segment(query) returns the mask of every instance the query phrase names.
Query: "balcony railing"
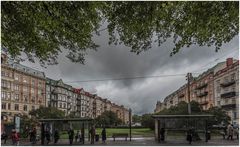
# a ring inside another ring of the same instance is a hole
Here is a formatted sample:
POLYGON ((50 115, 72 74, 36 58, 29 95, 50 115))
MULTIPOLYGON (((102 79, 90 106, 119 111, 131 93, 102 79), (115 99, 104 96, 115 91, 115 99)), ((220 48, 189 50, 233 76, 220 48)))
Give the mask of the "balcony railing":
POLYGON ((205 83, 203 84, 202 84, 196 87, 196 89, 201 89, 205 87, 207 87, 207 85, 209 84, 205 83))
POLYGON ((223 87, 227 87, 232 85, 235 84, 235 81, 233 80, 226 82, 220 84, 222 88, 223 87))
POLYGON ((184 96, 184 94, 181 94, 177 97, 179 98, 183 98, 184 96))
POLYGON ((208 101, 204 101, 199 103, 201 104, 199 105, 204 105, 208 104, 208 101))
POLYGON ((228 93, 221 94, 221 98, 230 98, 236 96, 236 92, 226 92, 228 93))
POLYGON ((223 109, 229 109, 236 108, 236 104, 225 104, 221 106, 223 109))
POLYGON ((197 97, 203 97, 208 95, 208 92, 206 90, 205 92, 197 94, 197 97))

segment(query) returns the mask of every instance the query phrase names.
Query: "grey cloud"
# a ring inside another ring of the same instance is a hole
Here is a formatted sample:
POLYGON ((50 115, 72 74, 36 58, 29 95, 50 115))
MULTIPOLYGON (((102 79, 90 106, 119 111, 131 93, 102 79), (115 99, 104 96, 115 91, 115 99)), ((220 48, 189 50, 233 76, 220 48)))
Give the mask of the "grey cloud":
MULTIPOLYGON (((230 43, 223 45, 222 49, 217 54, 214 47, 200 47, 196 45, 189 48, 184 48, 177 54, 172 57, 169 56, 172 48, 171 39, 160 47, 155 45, 148 51, 144 52, 139 55, 130 52, 130 48, 120 45, 116 46, 107 44, 106 37, 107 32, 103 32, 100 37, 95 37, 96 41, 100 46, 97 51, 88 51, 88 55, 86 57, 86 64, 84 65, 72 63, 65 58, 63 54, 59 56, 59 65, 54 66, 50 66, 46 69, 43 69, 48 77, 56 79, 62 78, 65 81, 76 81, 96 79, 127 77, 170 74, 186 73, 194 70, 198 71, 203 68, 208 68, 230 56, 238 57, 238 51, 234 51, 239 49, 238 37, 235 37, 230 43), (218 61, 214 60, 221 57, 218 61)), ((178 77, 153 78, 147 79, 125 80, 114 81, 94 82, 81 83, 79 82, 73 83, 67 83, 77 87, 82 87, 91 92, 96 93, 100 96, 107 98, 115 102, 132 108, 134 113, 139 114, 152 112, 155 107, 156 101, 162 99, 185 83, 185 76, 178 77)), ((25 62, 24 64, 34 67, 42 68, 38 65, 25 62)))

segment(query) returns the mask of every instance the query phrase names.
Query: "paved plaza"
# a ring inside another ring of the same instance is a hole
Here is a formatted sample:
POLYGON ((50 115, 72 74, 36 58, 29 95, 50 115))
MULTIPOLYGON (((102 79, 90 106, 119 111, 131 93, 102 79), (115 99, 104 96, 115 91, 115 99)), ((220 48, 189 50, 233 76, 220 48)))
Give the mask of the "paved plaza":
MULTIPOLYGON (((153 137, 139 137, 137 138, 132 138, 132 141, 126 141, 123 139, 118 139, 115 141, 112 140, 112 138, 108 138, 107 142, 104 145, 100 140, 99 142, 95 142, 95 144, 90 144, 90 142, 86 141, 85 142, 84 146, 187 146, 189 145, 187 141, 182 139, 171 139, 164 141, 166 142, 159 143, 155 141, 153 137)), ((214 138, 206 142, 202 140, 193 142, 190 146, 238 146, 239 144, 239 140, 224 140, 221 138, 214 138)), ((69 144, 68 139, 60 139, 58 143, 59 144, 53 144, 52 142, 48 145, 61 146, 69 146, 69 144)), ((29 140, 21 140, 20 142, 20 146, 32 146, 30 142, 27 141, 29 140)), ((8 140, 7 144, 4 145, 2 141, 2 146, 7 146, 11 145, 11 140, 8 140)), ((74 142, 73 145, 74 146, 83 146, 83 144, 74 142)), ((38 141, 36 145, 37 146, 41 146, 40 141, 38 141)))

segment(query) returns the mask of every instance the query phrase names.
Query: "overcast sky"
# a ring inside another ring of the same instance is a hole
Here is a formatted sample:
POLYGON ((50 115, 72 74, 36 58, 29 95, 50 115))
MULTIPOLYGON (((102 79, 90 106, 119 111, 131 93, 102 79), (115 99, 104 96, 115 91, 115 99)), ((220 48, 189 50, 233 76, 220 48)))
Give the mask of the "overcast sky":
POLYGON ((169 75, 184 74, 188 72, 200 73, 211 67, 217 63, 224 60, 228 57, 238 58, 239 52, 239 38, 235 37, 231 42, 223 45, 220 51, 216 53, 214 47, 206 47, 192 46, 189 48, 184 48, 177 54, 171 57, 169 55, 173 46, 170 39, 160 47, 153 45, 151 49, 138 55, 130 52, 130 48, 123 45, 108 45, 107 31, 101 33, 101 36, 95 37, 96 43, 100 45, 97 51, 89 51, 84 65, 72 63, 62 55, 59 56, 59 64, 45 68, 42 68, 39 64, 35 63, 24 62, 23 64, 28 66, 45 72, 46 76, 57 80, 61 78, 65 82, 77 88, 83 88, 87 91, 94 93, 104 98, 106 98, 120 105, 123 105, 128 108, 132 108, 134 114, 152 113, 154 109, 157 101, 162 100, 169 94, 177 89, 186 82, 185 75, 165 77, 125 80, 104 81, 92 82, 70 82, 73 81, 78 81, 100 79, 118 78, 125 77, 169 75))

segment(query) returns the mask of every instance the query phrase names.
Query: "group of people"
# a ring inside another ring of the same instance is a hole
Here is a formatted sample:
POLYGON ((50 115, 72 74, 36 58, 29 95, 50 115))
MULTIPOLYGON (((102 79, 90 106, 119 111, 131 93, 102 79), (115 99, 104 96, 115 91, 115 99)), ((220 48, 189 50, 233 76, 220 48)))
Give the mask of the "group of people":
MULTIPOLYGON (((14 129, 12 129, 11 135, 12 145, 19 145, 20 136, 19 132, 18 132, 14 129)), ((5 140, 4 141, 4 144, 6 144, 8 137, 7 133, 4 131, 3 132, 1 135, 1 139, 5 140)))

